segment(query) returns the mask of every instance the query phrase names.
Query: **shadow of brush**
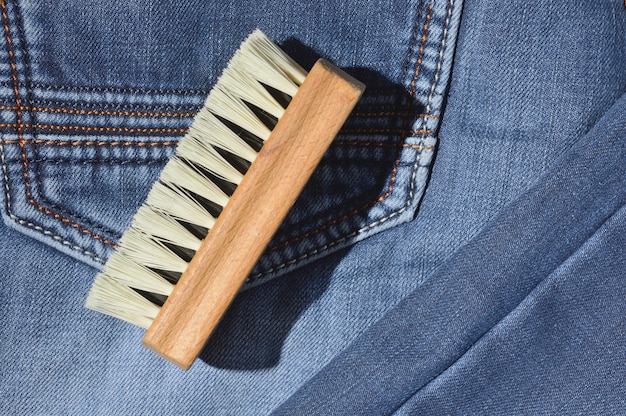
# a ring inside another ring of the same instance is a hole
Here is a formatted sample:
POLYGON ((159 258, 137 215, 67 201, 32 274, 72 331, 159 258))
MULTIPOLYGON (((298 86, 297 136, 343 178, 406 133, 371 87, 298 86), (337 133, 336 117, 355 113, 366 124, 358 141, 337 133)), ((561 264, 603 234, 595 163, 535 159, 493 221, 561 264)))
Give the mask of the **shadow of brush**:
MULTIPOLYGON (((389 192, 389 181, 393 176, 407 131, 409 116, 420 111, 411 100, 406 90, 375 71, 367 68, 351 67, 343 70, 368 85, 365 93, 318 167, 251 274, 255 286, 239 294, 205 347, 200 357, 204 362, 215 367, 242 370, 270 368, 278 364, 285 341, 293 327, 312 304, 324 294, 335 268, 347 251, 343 250, 324 258, 324 262, 317 262, 281 278, 262 284, 263 279, 278 276, 276 270, 289 271, 289 267, 281 267, 300 256, 303 249, 311 250, 311 244, 325 244, 321 230, 326 231, 348 218, 352 228, 357 229, 367 221, 367 208, 389 192)), ((321 55, 291 37, 280 46, 306 69, 310 68, 321 55)))

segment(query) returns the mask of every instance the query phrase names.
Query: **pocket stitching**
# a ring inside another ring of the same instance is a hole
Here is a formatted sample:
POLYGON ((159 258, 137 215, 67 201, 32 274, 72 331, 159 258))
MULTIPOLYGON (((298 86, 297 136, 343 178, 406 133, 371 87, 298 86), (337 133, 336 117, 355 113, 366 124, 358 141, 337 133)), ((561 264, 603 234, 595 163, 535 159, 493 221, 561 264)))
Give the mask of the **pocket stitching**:
POLYGON ((0 160, 1 161, 5 184, 4 188, 6 199, 6 207, 9 218, 21 225, 26 226, 44 234, 63 244, 92 258, 98 262, 103 263, 106 261, 99 257, 94 253, 83 248, 77 245, 38 225, 20 218, 13 213, 11 209, 11 201, 9 181, 5 158, 4 143, 0 142, 0 160))
MULTIPOLYGON (((15 128, 18 134, 18 140, 0 140, 6 144, 20 144, 24 168, 24 177, 29 202, 43 213, 60 220, 106 244, 116 247, 114 243, 105 239, 76 223, 42 206, 35 201, 29 191, 28 162, 24 147, 26 143, 65 145, 105 144, 135 146, 175 145, 178 141, 166 142, 94 142, 71 141, 59 142, 35 139, 25 141, 22 129, 26 128, 60 130, 81 130, 95 132, 154 133, 183 133, 187 129, 167 129, 83 126, 64 126, 33 123, 29 124, 21 123, 20 110, 34 111, 34 107, 24 107, 20 106, 19 84, 15 59, 11 50, 12 45, 5 1, 1 1, 10 57, 16 104, 12 109, 16 111, 17 120, 15 124, 0 124, 0 127, 15 128)), ((383 201, 393 193, 395 180, 403 148, 410 148, 419 151, 412 169, 411 182, 407 200, 402 208, 320 248, 254 276, 254 278, 267 274, 315 254, 326 250, 403 213, 411 204, 414 195, 416 174, 422 152, 434 150, 434 146, 414 145, 404 143, 396 144, 344 141, 336 144, 358 146, 379 146, 388 145, 400 147, 398 158, 395 163, 388 190, 374 201, 364 206, 326 224, 315 231, 306 233, 280 246, 287 246, 294 242, 318 233, 325 229, 383 201)), ((341 132, 345 134, 394 134, 401 135, 406 139, 412 136, 421 135, 422 140, 436 131, 427 129, 407 130, 408 120, 415 117, 426 119, 440 117, 436 115, 428 114, 443 55, 443 50, 441 50, 434 82, 430 92, 426 114, 413 114, 409 113, 410 101, 405 112, 396 112, 392 114, 404 116, 404 125, 402 129, 349 129, 341 132)), ((415 84, 420 71, 427 35, 427 30, 433 7, 431 2, 428 9, 421 40, 420 55, 411 86, 410 95, 415 94, 415 84)), ((20 219, 9 210, 9 215, 20 223, 35 227, 39 231, 92 256, 101 261, 97 256, 36 225, 20 219)), ((390 114, 389 112, 359 114, 359 116, 374 117, 390 114)), ((4 158, 4 149, 2 149, 3 165, 6 181, 8 178, 4 158)), ((449 19, 447 19, 441 49, 445 44, 445 35, 449 19)), ((77 114, 91 114, 79 109, 77 114)), ((145 112, 127 112, 141 114, 145 112)), ((58 111, 65 112, 62 108, 58 111)), ((9 186, 7 181, 5 188, 9 186)))
MULTIPOLYGON (((0 2, 2 10, 2 14, 12 79, 16 106, 16 128, 18 137, 18 141, 21 148, 23 165, 24 170, 23 175, 25 181, 26 193, 29 202, 42 212, 48 215, 56 214, 39 205, 31 196, 28 174, 28 163, 23 142, 23 132, 21 124, 20 98, 19 91, 17 73, 17 68, 14 55, 6 3, 4 0, 0 2)), ((13 214, 10 208, 10 192, 8 178, 8 174, 5 162, 4 149, 2 146, 2 161, 5 184, 5 190, 7 198, 7 211, 11 219, 23 225, 26 225, 54 238, 56 240, 75 249, 89 255, 95 259, 101 261, 95 254, 87 251, 68 241, 44 228, 19 218, 13 214)), ((65 222, 97 239, 100 238, 102 242, 112 244, 105 239, 83 228, 67 219, 63 222, 65 222)), ((61 220, 65 220, 59 216, 61 220)))
MULTIPOLYGON (((96 254, 86 250, 66 240, 52 232, 43 228, 33 223, 20 218, 13 213, 11 209, 11 203, 10 188, 7 168, 5 159, 4 144, 0 144, 0 155, 5 183, 4 187, 6 196, 7 212, 10 218, 21 225, 25 225, 53 238, 57 241, 78 251, 100 262, 104 262, 104 260, 98 257, 96 254)), ((1 1, 2 15, 7 43, 14 85, 14 90, 16 94, 16 102, 19 107, 19 93, 17 85, 17 78, 16 73, 15 60, 12 49, 12 44, 10 36, 10 29, 8 25, 8 18, 5 1, 1 1)))

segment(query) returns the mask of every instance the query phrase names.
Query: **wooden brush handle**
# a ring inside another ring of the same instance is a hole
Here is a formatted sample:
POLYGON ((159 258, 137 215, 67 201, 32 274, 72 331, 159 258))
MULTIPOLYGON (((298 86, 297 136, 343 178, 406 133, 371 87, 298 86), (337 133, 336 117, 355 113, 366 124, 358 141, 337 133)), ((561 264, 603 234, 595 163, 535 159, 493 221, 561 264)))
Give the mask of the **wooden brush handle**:
POLYGON ((264 145, 177 284, 143 339, 145 346, 184 369, 188 369, 198 355, 286 215, 330 144, 340 129, 364 90, 364 85, 324 60, 319 60, 313 67, 264 145))

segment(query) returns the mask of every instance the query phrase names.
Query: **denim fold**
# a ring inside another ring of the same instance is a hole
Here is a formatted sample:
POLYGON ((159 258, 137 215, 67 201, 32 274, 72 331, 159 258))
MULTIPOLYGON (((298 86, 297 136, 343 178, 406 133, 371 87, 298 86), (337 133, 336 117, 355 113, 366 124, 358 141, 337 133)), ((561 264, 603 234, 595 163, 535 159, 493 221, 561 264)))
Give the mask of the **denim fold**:
MULTIPOLYGON (((461 248, 420 287, 404 299, 317 374, 273 414, 279 415, 308 414, 391 414, 452 367, 516 309, 547 279, 574 257, 592 260, 599 248, 588 240, 601 237, 601 249, 614 255, 615 264, 589 263, 581 268, 599 272, 595 278, 618 285, 623 283, 626 249, 624 229, 626 194, 626 95, 622 97, 595 127, 562 156, 556 165, 545 173, 536 185, 506 208, 472 240, 461 248), (593 248, 586 254, 588 241, 593 248)), ((581 351, 567 349, 570 339, 576 338, 579 328, 575 325, 552 346, 554 354, 545 358, 543 365, 548 368, 576 358, 581 351)), ((626 349, 598 350, 596 356, 577 362, 578 366, 569 370, 581 373, 579 384, 570 385, 576 392, 585 380, 586 365, 592 366, 595 360, 608 360, 623 369, 626 359, 626 349)), ((604 374, 606 382, 580 392, 576 399, 582 404, 600 395, 612 383, 619 385, 620 371, 604 374)), ((518 411, 525 406, 546 413, 551 403, 539 395, 530 394, 514 404, 518 411), (545 403, 543 409, 535 400, 545 403)), ((534 377, 516 380, 520 389, 542 391, 554 383, 554 379, 534 377)), ((618 328, 601 326, 591 320, 582 330, 619 335, 624 323, 617 323, 618 328)), ((593 306, 600 312, 606 307, 617 313, 624 299, 614 295, 593 306)), ((525 346, 530 354, 543 352, 540 343, 525 346)), ((504 345, 502 351, 492 351, 493 356, 512 354, 504 345)), ((436 414, 436 406, 426 403, 425 408, 436 414)), ((557 329, 567 323, 556 320, 554 324, 557 329)), ((488 356, 480 365, 489 366, 491 360, 488 356)), ((593 310, 580 310, 581 314, 594 314, 593 310)), ((572 272, 569 277, 576 283, 576 274, 572 272)), ((541 319, 542 309, 534 319, 541 319)), ((619 401, 624 405, 624 395, 619 401)))

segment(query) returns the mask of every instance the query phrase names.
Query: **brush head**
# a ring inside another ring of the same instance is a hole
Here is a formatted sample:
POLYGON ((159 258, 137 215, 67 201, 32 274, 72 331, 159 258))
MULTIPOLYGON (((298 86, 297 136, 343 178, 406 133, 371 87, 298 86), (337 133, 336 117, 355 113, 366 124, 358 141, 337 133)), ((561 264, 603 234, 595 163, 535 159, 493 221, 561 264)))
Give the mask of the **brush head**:
POLYGON ((144 203, 137 212, 130 227, 120 240, 118 249, 112 253, 101 273, 97 275, 85 303, 86 307, 118 318, 145 328, 150 326, 164 302, 223 209, 290 102, 308 73, 263 34, 260 30, 256 30, 243 42, 216 83, 187 133, 181 140, 172 159, 167 163, 144 203))
POLYGON ((207 99, 206 103, 179 146, 120 242, 120 249, 113 254, 94 284, 87 300, 87 306, 148 328, 142 340, 145 346, 184 369, 190 367, 283 220, 362 93, 365 86, 324 60, 319 60, 307 74, 257 30, 246 40, 231 61, 207 99))

